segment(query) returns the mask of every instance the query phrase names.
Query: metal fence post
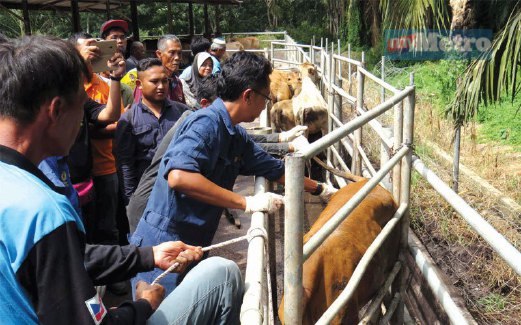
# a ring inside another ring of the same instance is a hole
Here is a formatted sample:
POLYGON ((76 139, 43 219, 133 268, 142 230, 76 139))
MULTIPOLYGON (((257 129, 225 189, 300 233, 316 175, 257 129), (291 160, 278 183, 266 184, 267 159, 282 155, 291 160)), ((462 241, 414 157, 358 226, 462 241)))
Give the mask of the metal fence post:
POLYGON ((312 64, 315 64, 315 52, 314 48, 315 44, 315 36, 313 36, 311 45, 310 54, 310 59, 312 64))
POLYGON ((300 154, 292 154, 287 156, 285 160, 286 176, 285 193, 286 191, 285 202, 284 259, 284 319, 286 324, 301 324, 303 311, 302 308, 302 299, 303 291, 302 282, 303 260, 303 226, 304 204, 303 200, 304 190, 304 178, 305 158, 300 154))
MULTIPOLYGON (((352 95, 352 69, 351 62, 348 62, 348 77, 349 89, 348 91, 349 95, 352 95)), ((348 44, 348 59, 351 59, 351 44, 348 44)))
MULTIPOLYGON (((385 56, 382 56, 381 67, 381 80, 384 81, 385 81, 385 56)), ((385 89, 382 85, 381 90, 381 102, 383 103, 385 100, 385 89)))
MULTIPOLYGON (((382 166, 389 161, 391 153, 391 148, 388 147, 385 141, 381 140, 380 151, 380 166, 382 166)), ((392 191, 391 178, 391 176, 392 175, 388 174, 382 179, 381 183, 387 190, 392 191)), ((387 126, 382 126, 383 136, 388 139, 391 139, 393 135, 393 130, 391 127, 387 126)))
MULTIPOLYGON (((352 172, 357 175, 361 175, 362 171, 362 160, 359 151, 359 147, 362 143, 362 127, 360 127, 354 131, 353 155, 352 160, 352 172)), ((357 103, 356 101, 357 108, 357 112, 364 107, 364 76, 360 69, 357 69, 357 103)), ((366 53, 362 52, 362 59, 361 64, 363 68, 365 65, 365 54, 366 53)))
MULTIPOLYGON (((403 145, 408 146, 409 150, 408 154, 402 159, 401 188, 400 199, 400 204, 407 204, 408 206, 403 216, 402 221, 400 248, 401 251, 400 256, 401 261, 405 266, 405 255, 408 249, 408 235, 410 220, 410 187, 411 181, 412 163, 414 128, 415 93, 414 84, 414 78, 411 72, 410 79, 410 85, 408 88, 412 87, 411 91, 405 100, 405 104, 403 136, 403 145)), ((404 299, 407 288, 407 282, 405 268, 401 270, 400 281, 400 294, 402 298, 396 310, 395 320, 399 324, 403 324, 404 310, 404 299)))
MULTIPOLYGON (((331 51, 329 55, 328 66, 329 73, 328 76, 327 99, 328 111, 328 115, 332 114, 337 114, 335 108, 334 97, 334 93, 333 86, 335 78, 335 68, 333 54, 334 56, 334 50, 333 43, 331 43, 331 51)), ((328 132, 331 132, 333 129, 333 124, 332 117, 328 116, 328 132)), ((327 161, 334 165, 331 158, 332 155, 330 147, 327 150, 327 161)), ((329 172, 326 172, 326 180, 329 179, 329 172)))
POLYGON ((275 59, 274 52, 274 45, 272 41, 270 44, 270 58, 273 62, 274 57, 275 59))
POLYGON ((461 133, 461 127, 459 124, 456 128, 455 132, 454 143, 454 149, 453 170, 453 184, 452 188, 454 192, 458 193, 459 191, 459 167, 460 155, 461 133))
MULTIPOLYGON (((396 151, 400 147, 402 143, 403 117, 403 101, 399 101, 401 102, 394 106, 394 122, 393 137, 394 135, 393 150, 396 151)), ((400 202, 401 182, 401 161, 393 168, 392 178, 393 192, 393 196, 396 202, 400 202)))

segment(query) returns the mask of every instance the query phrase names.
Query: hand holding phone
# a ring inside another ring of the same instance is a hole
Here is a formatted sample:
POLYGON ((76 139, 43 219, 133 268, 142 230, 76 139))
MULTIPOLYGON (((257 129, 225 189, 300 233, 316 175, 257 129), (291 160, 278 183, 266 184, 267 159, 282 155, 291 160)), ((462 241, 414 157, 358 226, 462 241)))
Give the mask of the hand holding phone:
POLYGON ((96 40, 88 45, 95 46, 99 49, 97 57, 91 59, 92 69, 94 73, 111 70, 115 67, 108 66, 108 61, 113 57, 117 49, 116 40, 96 40))

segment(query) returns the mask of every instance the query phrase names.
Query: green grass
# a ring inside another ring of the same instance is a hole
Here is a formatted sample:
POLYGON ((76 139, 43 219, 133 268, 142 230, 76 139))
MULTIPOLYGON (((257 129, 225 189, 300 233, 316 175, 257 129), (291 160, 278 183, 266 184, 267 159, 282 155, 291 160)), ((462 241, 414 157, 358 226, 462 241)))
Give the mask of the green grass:
POLYGON ((477 302, 485 312, 498 312, 504 310, 506 306, 507 300, 506 298, 498 294, 494 293, 491 293, 479 299, 477 302))
POLYGON ((478 140, 481 142, 495 141, 507 145, 515 147, 516 151, 521 151, 521 96, 518 95, 513 102, 509 99, 503 98, 500 102, 486 106, 480 107, 480 111, 478 113, 477 119, 481 126, 478 136, 478 140))
MULTIPOLYGON (((417 95, 423 100, 427 100, 433 104, 437 112, 442 115, 455 94, 456 84, 456 80, 463 72, 467 61, 449 60, 443 61, 427 61, 414 64, 403 69, 399 75, 391 76, 385 79, 391 84, 402 88, 409 84, 409 73, 414 71, 414 77, 417 95)), ((504 96, 500 101, 486 105, 482 104, 475 119, 479 126, 478 141, 483 143, 490 142, 498 142, 505 145, 510 145, 517 151, 521 151, 521 96, 519 93, 512 103, 510 96, 504 96)))

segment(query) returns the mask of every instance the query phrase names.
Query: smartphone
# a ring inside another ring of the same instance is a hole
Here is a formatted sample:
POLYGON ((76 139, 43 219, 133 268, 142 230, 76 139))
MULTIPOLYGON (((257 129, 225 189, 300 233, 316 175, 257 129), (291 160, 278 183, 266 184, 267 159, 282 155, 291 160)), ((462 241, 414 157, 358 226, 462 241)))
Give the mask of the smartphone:
POLYGON ((106 71, 110 69, 107 64, 107 61, 115 54, 117 49, 116 40, 97 40, 90 45, 97 46, 100 50, 100 56, 96 59, 91 61, 93 72, 96 73, 106 71))

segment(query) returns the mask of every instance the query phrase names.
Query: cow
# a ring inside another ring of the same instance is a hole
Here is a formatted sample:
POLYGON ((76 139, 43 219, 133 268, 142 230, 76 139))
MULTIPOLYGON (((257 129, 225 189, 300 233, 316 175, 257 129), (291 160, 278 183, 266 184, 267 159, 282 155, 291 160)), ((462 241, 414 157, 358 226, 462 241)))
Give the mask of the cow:
POLYGON ((260 44, 258 38, 256 37, 245 37, 241 38, 233 37, 231 39, 230 37, 230 42, 238 42, 243 45, 244 49, 258 49, 260 48, 260 44))
POLYGON ((293 107, 292 100, 290 99, 288 100, 284 100, 277 102, 271 107, 270 112, 270 119, 273 126, 275 132, 286 131, 291 129, 296 126, 294 117, 293 112, 293 107))
MULTIPOLYGON (((368 195, 322 244, 316 250, 303 265, 303 324, 314 324, 344 289, 365 252, 385 225, 393 216, 398 208, 391 194, 378 184, 368 195)), ((352 298, 332 322, 332 324, 357 324, 359 320, 359 310, 370 300, 383 284, 387 276, 398 258, 399 244, 401 227, 396 226, 379 251, 371 261, 368 268, 352 298)), ((340 189, 332 198, 304 238, 305 243, 357 192, 367 183, 366 179, 356 176, 360 180, 340 189)), ((284 324, 284 298, 279 308, 279 317, 284 324)))
POLYGON ((272 100, 272 104, 283 100, 287 100, 300 93, 302 84, 302 79, 300 73, 298 69, 293 69, 289 71, 274 69, 270 75, 270 96, 272 100))
POLYGON ((327 105, 319 90, 314 83, 310 76, 302 76, 302 86, 300 94, 292 99, 293 113, 295 119, 295 123, 299 125, 304 125, 308 126, 307 133, 312 134, 322 131, 323 135, 327 133, 327 120, 328 116, 327 105))

